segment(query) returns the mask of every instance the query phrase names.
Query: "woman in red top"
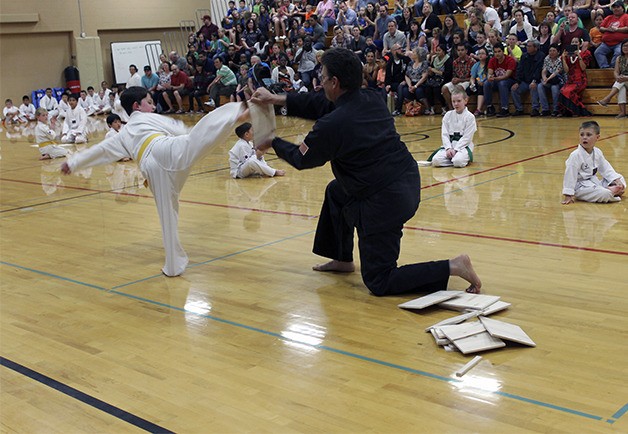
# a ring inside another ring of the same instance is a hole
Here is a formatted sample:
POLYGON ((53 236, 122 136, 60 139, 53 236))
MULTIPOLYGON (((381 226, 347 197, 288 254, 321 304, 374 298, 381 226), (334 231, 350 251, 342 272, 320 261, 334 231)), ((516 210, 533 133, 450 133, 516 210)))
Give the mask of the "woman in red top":
POLYGON ((582 99, 582 92, 587 88, 587 82, 586 69, 592 58, 591 54, 588 50, 580 51, 580 40, 575 38, 571 41, 571 45, 576 49, 572 52, 569 45, 562 54, 563 69, 567 74, 567 81, 561 90, 559 97, 559 103, 565 115, 570 116, 591 116, 591 114, 584 105, 582 99))

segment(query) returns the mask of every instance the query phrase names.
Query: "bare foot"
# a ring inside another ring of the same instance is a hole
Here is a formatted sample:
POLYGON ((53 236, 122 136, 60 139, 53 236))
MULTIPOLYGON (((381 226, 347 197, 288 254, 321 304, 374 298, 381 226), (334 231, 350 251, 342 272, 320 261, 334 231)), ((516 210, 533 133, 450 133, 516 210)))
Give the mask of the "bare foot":
POLYGON ((463 254, 449 260, 450 268, 450 274, 454 276, 459 276, 471 284, 469 288, 467 288, 466 292, 473 293, 479 293, 482 285, 481 280, 474 270, 468 255, 463 254))
POLYGON ((323 272, 338 272, 349 273, 355 271, 355 267, 353 262, 345 262, 336 260, 332 260, 328 262, 323 264, 318 264, 312 267, 313 270, 323 272))
POLYGON ((280 169, 276 170, 275 175, 276 176, 285 176, 286 172, 283 170, 278 170, 280 169))
POLYGON ((44 154, 38 159, 43 160, 45 160, 53 158, 48 154, 44 154))

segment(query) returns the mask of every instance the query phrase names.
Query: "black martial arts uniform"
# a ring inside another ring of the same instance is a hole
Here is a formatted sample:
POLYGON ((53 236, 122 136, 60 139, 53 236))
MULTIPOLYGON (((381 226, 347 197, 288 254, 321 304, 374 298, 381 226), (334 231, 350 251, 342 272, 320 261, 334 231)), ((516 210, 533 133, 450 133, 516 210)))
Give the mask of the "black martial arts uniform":
POLYGON ((316 94, 287 94, 288 115, 317 120, 301 146, 295 145, 280 138, 273 139, 272 145, 278 156, 299 170, 321 166, 330 160, 335 179, 328 184, 315 237, 313 251, 317 255, 341 261, 353 261, 354 227, 358 233, 361 270, 364 283, 372 293, 379 296, 411 292, 430 292, 446 289, 449 275, 449 260, 415 264, 397 267, 403 224, 415 215, 420 199, 420 177, 417 164, 395 130, 394 121, 379 93, 371 90, 356 90, 341 95, 334 106, 321 92, 316 94))

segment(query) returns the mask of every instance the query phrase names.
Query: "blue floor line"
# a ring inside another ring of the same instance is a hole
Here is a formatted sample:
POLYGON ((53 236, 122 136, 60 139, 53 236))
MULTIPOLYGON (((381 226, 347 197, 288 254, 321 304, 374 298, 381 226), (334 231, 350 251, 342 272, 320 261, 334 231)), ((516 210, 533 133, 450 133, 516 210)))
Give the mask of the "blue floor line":
MULTIPOLYGON (((279 339, 285 341, 349 357, 378 365, 395 369, 425 377, 451 383, 455 383, 461 381, 424 371, 392 363, 347 351, 319 344, 313 344, 289 338, 277 333, 210 315, 203 314, 142 297, 112 289, 108 292, 132 299, 188 314, 191 314, 214 321, 279 339)), ((474 389, 495 394, 518 401, 531 404, 598 421, 603 420, 600 416, 537 400, 505 392, 474 388, 474 389)), ((105 288, 70 279, 10 263, 0 261, 0 263, 50 277, 96 289, 107 291, 105 288)), ((622 415, 628 411, 628 404, 614 414, 614 418, 622 415)), ((611 423, 615 421, 609 418, 607 422, 611 423)))

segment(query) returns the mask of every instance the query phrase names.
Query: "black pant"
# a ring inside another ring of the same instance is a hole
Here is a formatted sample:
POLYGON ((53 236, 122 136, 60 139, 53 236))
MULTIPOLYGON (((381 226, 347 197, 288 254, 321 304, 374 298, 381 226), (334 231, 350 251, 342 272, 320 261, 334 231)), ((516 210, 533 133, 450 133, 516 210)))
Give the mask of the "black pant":
MULTIPOLYGON (((403 224, 393 225, 389 228, 373 232, 364 230, 359 220, 366 216, 358 216, 356 225, 358 233, 361 272, 364 283, 373 294, 379 296, 415 292, 432 292, 446 289, 450 271, 448 260, 419 263, 397 267, 402 235, 403 224)), ((356 200, 345 193, 337 181, 333 180, 328 184, 315 236, 313 251, 317 255, 341 261, 348 262, 353 260, 354 234, 354 225, 348 222, 355 220, 355 216, 351 214, 356 200)))

